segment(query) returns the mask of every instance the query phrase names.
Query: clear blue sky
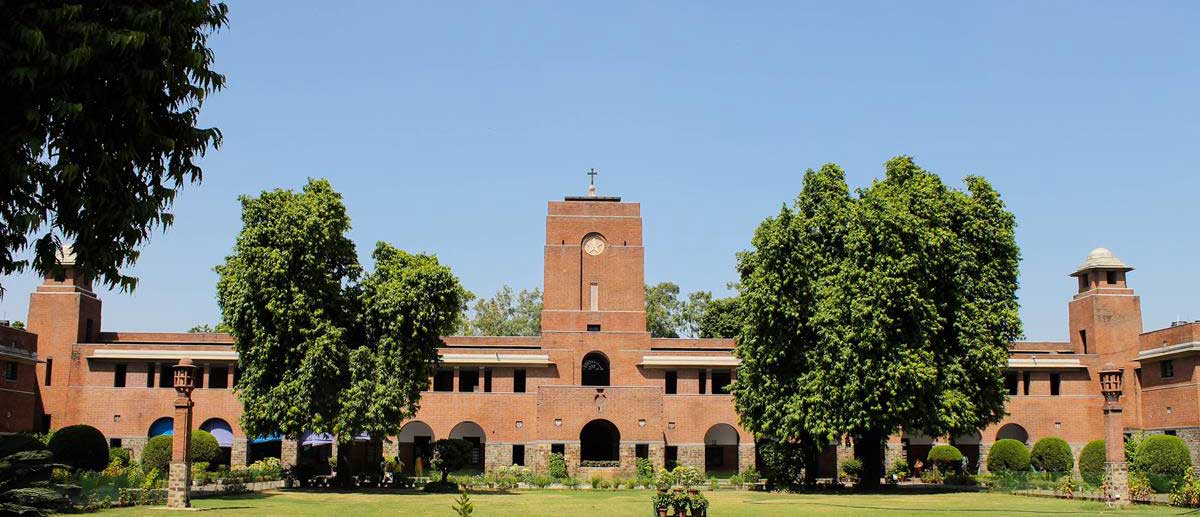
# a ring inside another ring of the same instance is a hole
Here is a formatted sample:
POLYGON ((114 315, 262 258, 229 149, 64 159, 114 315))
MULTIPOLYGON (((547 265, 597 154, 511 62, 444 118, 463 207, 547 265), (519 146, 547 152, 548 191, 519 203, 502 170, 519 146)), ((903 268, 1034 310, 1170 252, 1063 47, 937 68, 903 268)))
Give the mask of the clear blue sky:
MULTIPOLYGON (((185 189, 174 208, 177 225, 151 241, 133 272, 142 282, 133 295, 104 291, 104 330, 179 330, 218 319, 213 268, 227 254, 240 227, 238 195, 279 187, 299 188, 307 177, 327 177, 345 196, 363 260, 378 239, 409 250, 434 252, 477 294, 489 295, 506 282, 516 288, 541 286, 545 201, 585 192, 587 168, 598 168, 600 192, 643 203, 648 282, 675 281, 685 290, 717 290, 734 279, 735 252, 747 248, 753 227, 797 195, 803 170, 831 161, 845 167, 853 188, 869 184, 889 156, 907 153, 957 187, 968 172, 991 179, 1017 216, 1022 253, 1020 301, 1028 339, 1066 339, 1066 304, 1076 284, 1067 276, 1093 247, 1106 246, 1137 269, 1129 279, 1142 298, 1146 329, 1162 327, 1178 316, 1200 320, 1196 201, 1200 131, 1200 4, 1193 2, 945 2, 815 3, 587 2, 233 2, 229 28, 211 40, 229 87, 204 105, 204 122, 222 128, 226 144, 204 160, 205 182, 185 189)), ((24 320, 35 277, 3 278, 8 293, 0 303, 4 318, 24 320)))

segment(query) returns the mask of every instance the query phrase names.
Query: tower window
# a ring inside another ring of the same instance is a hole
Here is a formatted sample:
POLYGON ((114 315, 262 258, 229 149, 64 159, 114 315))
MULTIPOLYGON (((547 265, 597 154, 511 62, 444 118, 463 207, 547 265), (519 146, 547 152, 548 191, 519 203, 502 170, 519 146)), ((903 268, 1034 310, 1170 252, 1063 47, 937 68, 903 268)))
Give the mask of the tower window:
POLYGON ((708 381, 707 377, 707 370, 699 370, 699 379, 698 394, 706 394, 707 385, 708 381))
POLYGON ((1086 330, 1082 329, 1079 332, 1080 339, 1082 344, 1084 354, 1088 354, 1088 347, 1086 330))
POLYGON ((147 377, 146 386, 147 388, 151 388, 155 386, 155 377, 156 365, 153 363, 147 363, 146 367, 147 374, 146 379, 147 377))
POLYGON ((171 388, 173 383, 172 369, 173 365, 172 363, 160 363, 159 384, 159 388, 171 388))
POLYGON ((434 391, 445 392, 453 391, 453 371, 448 369, 437 370, 434 376, 433 389, 434 391))
POLYGON ((1174 377, 1173 360, 1165 360, 1160 363, 1161 373, 1161 378, 1170 378, 1174 377))
POLYGON ((1016 372, 1006 372, 1004 380, 1007 393, 1011 396, 1014 396, 1018 394, 1018 383, 1017 376, 1016 372))
POLYGON ((4 378, 9 381, 16 381, 18 378, 18 364, 12 361, 8 361, 4 363, 4 378))
POLYGON ((208 386, 212 389, 223 389, 228 388, 228 366, 212 366, 209 370, 209 379, 208 386))
POLYGON ((126 387, 127 367, 125 364, 116 364, 114 368, 114 387, 121 388, 126 387))
POLYGON ((1078 277, 1079 283, 1079 292, 1083 292, 1088 290, 1088 282, 1087 275, 1085 274, 1078 277))
POLYGON ((45 365, 45 378, 44 382, 45 386, 52 386, 53 358, 47 358, 45 365))
POLYGON ((666 371, 665 374, 665 394, 677 394, 677 371, 666 371))
POLYGON ((600 332, 601 330, 601 325, 599 324, 588 324, 585 329, 589 332, 600 332))
POLYGON ((1050 373, 1050 393, 1052 396, 1056 396, 1060 395, 1061 383, 1061 374, 1057 373, 1050 373))
POLYGON ((512 465, 525 466, 525 446, 522 444, 513 445, 512 456, 512 465))
POLYGON ((516 393, 522 393, 526 392, 526 369, 514 369, 513 390, 516 393))
POLYGON ((459 375, 459 392, 473 392, 477 390, 479 383, 479 371, 470 369, 461 369, 459 375))
POLYGON ((598 311, 598 283, 590 283, 590 311, 598 311))
POLYGON ((1114 271, 1107 271, 1106 274, 1106 284, 1112 285, 1117 283, 1117 273, 1114 271))
POLYGON ((484 392, 492 392, 492 376, 493 372, 489 367, 484 370, 484 392))
POLYGON ((1025 371, 1027 372, 1023 372, 1023 395, 1030 396, 1031 376, 1031 372, 1025 371))
POLYGON ((729 394, 729 387, 732 383, 731 372, 727 371, 714 371, 711 376, 712 378, 712 394, 729 394))
POLYGON ((606 357, 601 354, 593 352, 586 355, 581 364, 581 384, 584 386, 609 386, 610 382, 609 367, 609 363, 606 357))

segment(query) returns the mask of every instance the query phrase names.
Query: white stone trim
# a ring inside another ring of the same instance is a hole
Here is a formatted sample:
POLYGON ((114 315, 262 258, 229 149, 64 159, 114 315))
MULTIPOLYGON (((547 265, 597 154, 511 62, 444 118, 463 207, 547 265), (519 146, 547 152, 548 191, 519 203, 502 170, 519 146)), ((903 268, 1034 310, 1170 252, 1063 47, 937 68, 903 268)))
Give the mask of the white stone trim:
POLYGON ((725 356, 699 356, 668 355, 664 356, 644 356, 640 365, 646 368, 666 368, 689 367, 736 367, 740 365, 740 359, 731 355, 725 356))
POLYGON ((1071 359, 1049 358, 1031 357, 1033 358, 1008 358, 1008 368, 1013 369, 1082 369, 1087 367, 1077 359, 1071 359))
POLYGON ((1200 342, 1188 342, 1186 343, 1159 347, 1151 349, 1140 351, 1135 361, 1143 361, 1166 358, 1189 353, 1200 352, 1200 342))
POLYGON ((238 352, 231 350, 224 351, 220 350, 154 349, 96 349, 87 359, 181 359, 186 358, 198 360, 238 361, 238 352))
POLYGON ((443 353, 440 357, 441 363, 447 365, 502 365, 525 366, 547 366, 551 364, 548 355, 512 354, 501 354, 497 353, 477 354, 443 353))

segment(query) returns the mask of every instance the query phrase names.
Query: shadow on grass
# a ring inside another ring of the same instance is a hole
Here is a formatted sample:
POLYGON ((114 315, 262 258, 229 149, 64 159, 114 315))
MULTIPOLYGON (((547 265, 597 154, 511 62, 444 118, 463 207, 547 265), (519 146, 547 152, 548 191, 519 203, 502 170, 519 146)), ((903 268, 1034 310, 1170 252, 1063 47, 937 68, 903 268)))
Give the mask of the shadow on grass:
MULTIPOLYGON (((278 489, 278 494, 298 493, 311 494, 354 494, 377 495, 405 495, 409 496, 420 495, 432 496, 445 495, 457 495, 459 491, 435 492, 428 492, 418 489, 371 488, 292 488, 288 489, 278 489)), ((471 495, 523 495, 524 493, 541 492, 540 490, 509 490, 487 489, 471 489, 466 491, 471 495)))

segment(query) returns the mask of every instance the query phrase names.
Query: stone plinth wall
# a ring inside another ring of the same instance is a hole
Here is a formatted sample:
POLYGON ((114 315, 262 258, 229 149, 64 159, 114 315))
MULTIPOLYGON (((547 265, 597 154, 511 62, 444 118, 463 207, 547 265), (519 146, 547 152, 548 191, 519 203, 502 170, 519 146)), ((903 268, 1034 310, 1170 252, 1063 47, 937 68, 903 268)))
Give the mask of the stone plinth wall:
POLYGON ((649 444, 648 450, 649 458, 656 471, 659 469, 665 468, 665 444, 657 443, 649 444))
POLYGON ((1192 428, 1190 429, 1178 429, 1177 436, 1183 440, 1187 446, 1191 454, 1193 468, 1200 470, 1200 428, 1192 428))
POLYGON ((636 445, 632 443, 621 443, 619 446, 619 452, 620 470, 623 475, 634 475, 636 472, 636 445))
POLYGON ((747 444, 743 443, 738 445, 738 471, 742 472, 756 466, 755 463, 755 445, 752 443, 747 444))
POLYGON ((289 466, 296 465, 298 461, 298 450, 299 448, 297 440, 284 439, 281 443, 281 453, 280 462, 284 467, 289 466))
POLYGON ((579 467, 581 459, 581 445, 578 443, 568 443, 564 445, 564 459, 570 476, 578 477, 579 467))
POLYGON ((399 455, 399 444, 394 438, 392 439, 382 441, 382 454, 385 460, 394 458, 399 455))
POLYGON ((513 444, 503 443, 484 443, 484 468, 485 472, 489 472, 498 468, 506 467, 513 464, 512 452, 513 444))
POLYGON ((705 467, 705 448, 703 444, 694 444, 690 445, 681 445, 677 446, 677 465, 693 467, 704 473, 705 467))
POLYGON ((185 508, 190 507, 190 493, 191 481, 190 477, 191 473, 189 464, 186 462, 172 462, 169 466, 169 476, 168 481, 167 506, 170 508, 185 508))
POLYGON ((132 462, 140 462, 142 453, 149 439, 145 437, 122 437, 122 446, 130 451, 130 457, 132 462))
POLYGON ((888 442, 884 444, 884 462, 883 469, 885 474, 897 460, 901 460, 908 461, 907 454, 902 444, 888 442))
POLYGON ((231 466, 246 466, 248 459, 248 441, 245 439, 240 439, 234 438, 231 449, 231 466))

